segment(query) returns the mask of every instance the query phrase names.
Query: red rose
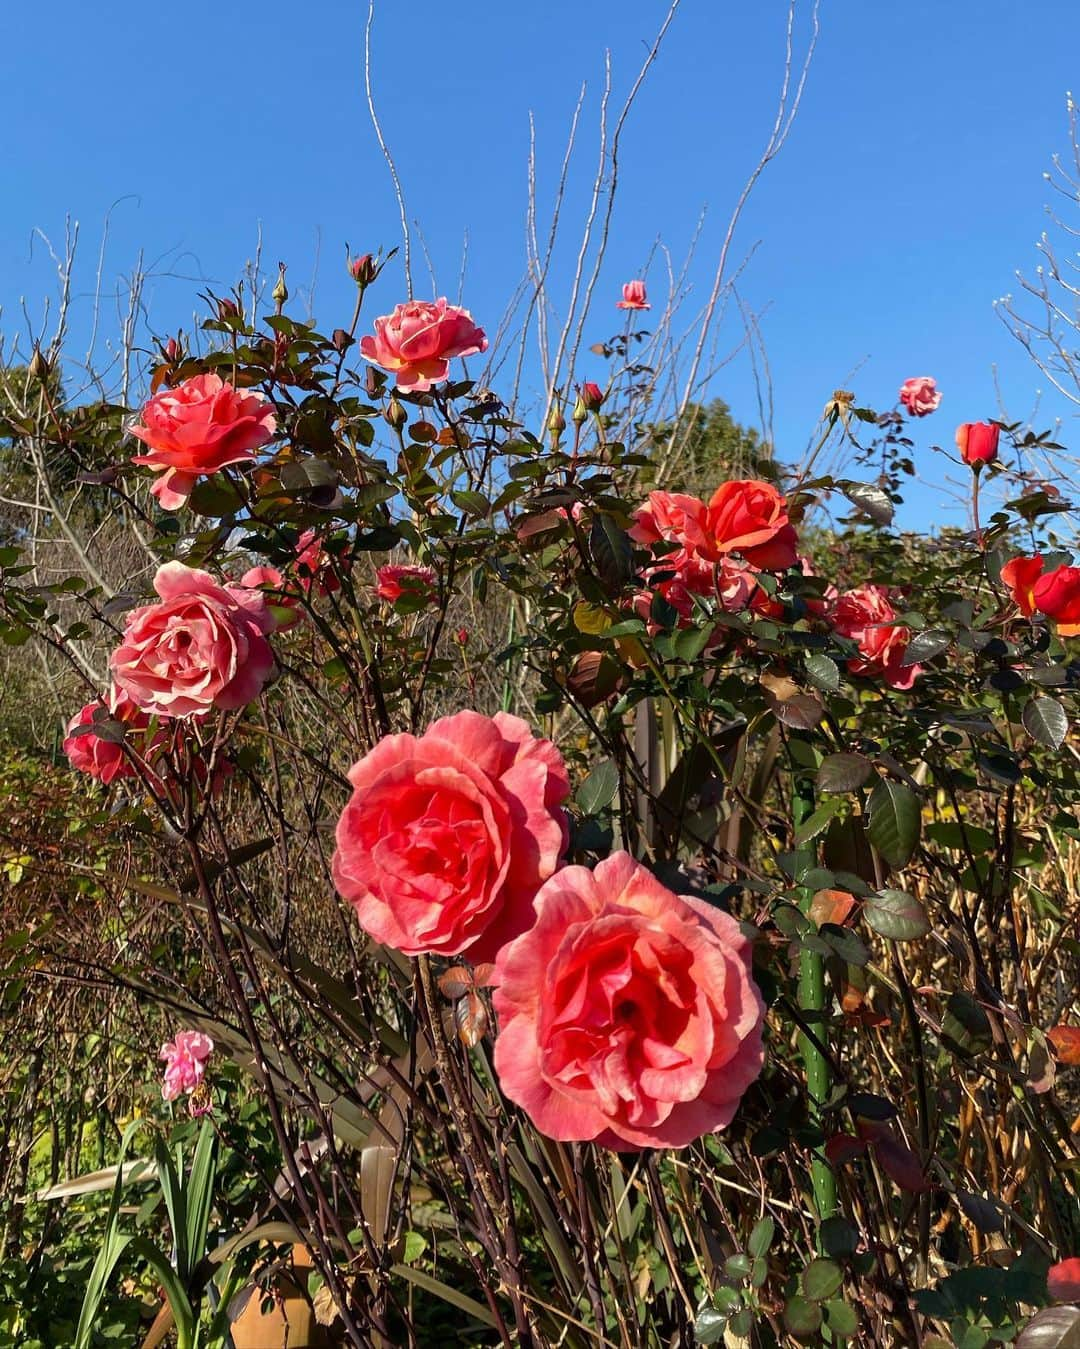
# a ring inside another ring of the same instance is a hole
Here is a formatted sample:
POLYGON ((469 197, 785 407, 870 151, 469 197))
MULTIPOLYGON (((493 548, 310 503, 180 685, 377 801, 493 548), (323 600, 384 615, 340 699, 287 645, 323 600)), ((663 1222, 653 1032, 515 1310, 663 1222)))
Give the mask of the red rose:
POLYGON ((148 728, 150 719, 121 691, 114 688, 109 695, 107 710, 99 700, 86 704, 67 725, 68 735, 61 746, 74 768, 99 780, 106 785, 118 778, 137 776, 136 766, 125 753, 121 743, 103 738, 92 732, 75 735, 77 728, 107 721, 121 722, 132 731, 142 731, 148 728))
POLYGON ((757 480, 735 480, 723 483, 714 493, 708 504, 707 528, 711 547, 719 555, 737 552, 753 567, 766 570, 783 570, 795 564, 797 557, 797 538, 788 516, 786 499, 771 483, 757 480))
POLYGON ((1070 1257, 1051 1266, 1047 1274, 1047 1288, 1050 1298, 1057 1302, 1073 1302, 1080 1299, 1080 1257, 1070 1257))
POLYGON ((354 794, 338 821, 333 872, 338 891, 353 904, 362 927, 376 940, 410 955, 467 953, 470 960, 485 961, 533 921, 532 900, 538 888, 555 871, 569 838, 561 805, 570 789, 562 759, 551 741, 535 738, 524 720, 501 713, 491 718, 469 710, 436 721, 423 735, 389 735, 349 771, 354 794))
POLYGON ((1035 607, 1033 593, 1035 583, 1042 574, 1044 565, 1040 555, 1014 557, 1001 568, 1001 582, 1007 587, 1013 600, 1019 607, 1022 614, 1029 617, 1034 613, 1035 607))
POLYGON ((997 425, 990 423, 968 423, 958 427, 956 433, 956 441, 963 462, 973 468, 980 468, 984 465, 992 462, 997 458, 1000 429, 997 425))
POLYGON ((450 359, 485 352, 488 344, 484 331, 475 324, 469 312, 440 298, 435 303, 415 301, 397 305, 391 314, 375 319, 375 334, 361 338, 360 349, 363 358, 395 374, 399 389, 425 391, 448 376, 450 359))
POLYGON ((115 683, 144 711, 163 717, 183 717, 207 713, 212 708, 227 710, 241 708, 256 698, 273 670, 274 658, 266 636, 276 625, 261 591, 240 585, 221 585, 207 573, 174 561, 160 567, 153 582, 160 601, 132 611, 127 618, 123 637, 110 662, 115 683))
POLYGON ((873 676, 880 675, 892 688, 909 689, 921 671, 918 665, 903 666, 902 661, 911 637, 909 628, 895 623, 896 614, 889 600, 889 591, 884 587, 872 584, 864 584, 840 595, 834 603, 831 614, 832 625, 839 634, 856 642, 860 655, 847 663, 850 673, 873 676))
POLYGON ((148 401, 142 412, 142 423, 131 427, 131 433, 151 447, 149 453, 133 457, 134 464, 147 465, 161 473, 150 489, 164 510, 176 510, 185 504, 198 477, 212 474, 227 466, 252 460, 256 450, 270 440, 276 431, 275 411, 260 392, 237 390, 214 373, 194 376, 174 388, 163 390, 148 401))
POLYGON ((1036 608, 1055 623, 1059 635, 1065 637, 1080 635, 1080 568, 1072 566, 1060 566, 1040 577, 1033 583, 1032 596, 1036 608))
POLYGON ((763 1003, 752 978, 749 945, 734 919, 709 904, 671 893, 627 853, 619 851, 592 870, 572 865, 555 874, 536 895, 536 924, 497 954, 494 1001, 500 1028, 494 1051, 494 1066, 504 1093, 522 1107, 542 1133, 561 1141, 592 1141, 617 1150, 686 1146, 696 1138, 726 1127, 762 1066, 763 1003))

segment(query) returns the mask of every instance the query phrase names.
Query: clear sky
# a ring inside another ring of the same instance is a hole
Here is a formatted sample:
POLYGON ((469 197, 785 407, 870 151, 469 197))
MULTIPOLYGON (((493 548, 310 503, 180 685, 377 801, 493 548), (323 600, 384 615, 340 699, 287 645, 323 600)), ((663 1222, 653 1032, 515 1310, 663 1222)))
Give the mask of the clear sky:
MULTIPOLYGON (((941 412, 919 425, 921 468, 940 479, 929 444, 950 441, 955 423, 998 415, 993 366, 1011 416, 1026 417, 1044 381, 992 312, 993 299, 1016 288, 1014 270, 1033 268, 1049 192, 1042 173, 1068 144, 1064 93, 1080 84, 1080 5, 1071 0, 821 0, 821 37, 800 117, 784 153, 765 174, 744 218, 735 254, 759 244, 741 285, 746 300, 759 310, 774 383, 779 454, 797 459, 831 390, 851 386, 871 405, 890 406, 905 375, 935 374, 945 395, 941 412)), ((85 344, 103 221, 113 207, 102 273, 109 283, 130 272, 140 252, 156 273, 143 296, 154 332, 190 325, 196 294, 207 282, 221 291, 237 279, 261 231, 264 260, 286 259, 294 295, 316 275, 315 318, 328 329, 346 321, 353 291, 342 256, 398 242, 397 208, 364 103, 362 50, 366 0, 149 5, 142 0, 7 5, 0 26, 0 94, 6 127, 0 236, 2 328, 23 328, 22 298, 37 319, 56 276, 34 228, 61 242, 67 215, 82 225, 71 327, 85 344)), ((616 96, 625 94, 666 10, 665 0, 380 0, 374 32, 377 107, 442 290, 456 295, 464 234, 469 237, 464 303, 492 330, 523 271, 528 113, 535 113, 542 202, 549 201, 581 80, 589 84, 553 294, 564 292, 596 153, 596 118, 605 49, 611 49, 616 96)), ((772 122, 782 52, 784 0, 684 0, 624 133, 620 188, 590 341, 618 330, 613 303, 622 280, 637 274, 659 238, 682 260, 703 207, 709 208, 690 274, 690 311, 704 300, 730 208, 772 122)), ((753 423, 757 409, 748 363, 734 362, 714 382, 739 417, 753 423)), ((946 518, 928 493, 915 492, 912 521, 946 518)), ((400 272, 379 282, 377 313, 398 300, 400 272)), ((101 330, 117 330, 115 310, 104 311, 101 330)), ((1047 400, 1040 424, 1061 407, 1047 400)), ((800 0, 802 35, 811 8, 800 0)))

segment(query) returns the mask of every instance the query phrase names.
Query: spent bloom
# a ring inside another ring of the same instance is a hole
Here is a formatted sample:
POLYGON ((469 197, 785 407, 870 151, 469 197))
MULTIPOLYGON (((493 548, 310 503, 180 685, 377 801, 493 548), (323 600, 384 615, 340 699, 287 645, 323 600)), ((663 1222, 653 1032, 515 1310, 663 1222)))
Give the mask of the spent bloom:
POLYGON ((87 703, 69 722, 62 748, 74 768, 99 780, 106 786, 117 778, 135 776, 137 770, 119 742, 101 737, 92 731, 75 734, 79 728, 109 722, 118 722, 131 731, 146 731, 151 719, 123 692, 113 687, 108 697, 107 709, 98 701, 87 703))
POLYGON ((562 805, 570 790, 563 759, 550 741, 534 737, 525 720, 501 713, 491 718, 467 709, 434 722, 423 735, 388 735, 348 772, 354 792, 337 825, 333 873, 338 892, 353 904, 361 926, 377 941, 408 954, 468 955, 469 960, 490 960, 501 945, 532 924, 534 893, 558 867, 569 837, 562 805))
POLYGON ((185 504, 198 478, 253 459, 257 450, 272 438, 276 430, 275 410, 262 394, 251 390, 240 391, 212 372, 188 378, 176 387, 160 391, 142 408, 141 421, 130 428, 131 434, 146 444, 149 452, 133 457, 132 463, 152 467, 159 475, 150 489, 164 510, 176 510, 185 504))
POLYGON ((214 1043, 210 1037, 199 1031, 179 1031, 173 1040, 163 1045, 159 1057, 166 1062, 161 1095, 165 1101, 172 1101, 182 1094, 193 1092, 202 1083, 205 1074, 206 1062, 214 1049, 214 1043))
POLYGON ((645 284, 643 280, 632 280, 623 284, 622 289, 622 298, 617 304, 618 308, 628 310, 648 310, 652 306, 647 302, 645 284))
POLYGON ((923 417, 935 412, 940 405, 942 396, 937 389, 936 382, 932 377, 927 376, 911 377, 903 382, 899 391, 899 400, 911 416, 923 417))
POLYGON ((314 586, 320 594, 329 595, 341 589, 341 581, 334 569, 333 558, 314 529, 307 529, 299 536, 296 546, 296 573, 303 590, 309 593, 314 586))
POLYGON ((486 351, 488 342, 484 331, 475 324, 469 311, 440 298, 434 302, 412 301, 397 305, 391 314, 375 319, 375 335, 366 335, 361 339, 360 350, 364 359, 393 373, 400 389, 422 392, 448 377, 450 359, 464 357, 486 351))
POLYGON ((617 852, 593 869, 572 865, 557 872, 535 895, 536 922, 496 955, 494 1004, 500 1025, 493 1060, 504 1093, 524 1109, 541 1133, 561 1141, 592 1141, 619 1151, 682 1146, 730 1124, 742 1096, 762 1070, 763 1003, 751 974, 751 950, 735 919, 712 905, 672 893, 626 852, 617 852))

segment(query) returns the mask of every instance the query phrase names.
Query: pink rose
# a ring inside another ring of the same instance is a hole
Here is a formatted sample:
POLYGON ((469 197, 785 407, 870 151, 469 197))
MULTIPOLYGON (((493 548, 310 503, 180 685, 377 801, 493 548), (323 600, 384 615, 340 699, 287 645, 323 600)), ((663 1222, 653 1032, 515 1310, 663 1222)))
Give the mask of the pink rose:
POLYGON ((1080 1257, 1070 1257, 1051 1266, 1047 1274, 1047 1291, 1054 1302, 1074 1302, 1080 1299, 1080 1257))
POLYGON ((911 638, 910 629, 895 623, 896 614, 890 602, 888 588, 873 584, 865 584, 839 595, 834 602, 830 617, 836 632, 858 644, 859 656, 848 661, 847 668, 851 673, 872 676, 881 676, 892 688, 910 689, 922 668, 916 664, 906 666, 901 663, 911 638))
POLYGON ((416 596, 431 604, 436 598, 436 573, 429 567, 412 564, 387 564, 377 569, 375 592, 380 599, 392 604, 405 595, 416 596))
POLYGON ((240 579, 241 586, 264 592, 268 610, 274 621, 276 631, 285 631, 295 626, 303 616, 294 593, 290 595, 288 585, 282 573, 276 568, 266 565, 260 565, 247 570, 240 579))
POLYGON ((730 1124, 743 1094, 761 1072, 764 1005, 752 978, 750 946, 733 918, 707 903, 671 893, 627 853, 620 851, 590 870, 572 865, 555 874, 535 896, 536 924, 497 954, 494 1005, 500 1023, 493 1061, 503 1092, 524 1109, 541 1133, 560 1141, 592 1141, 617 1150, 682 1146, 730 1124))
POLYGON ((906 379, 901 386, 899 392, 899 400, 911 416, 922 417, 934 412, 940 405, 942 396, 937 389, 936 382, 932 377, 923 376, 906 379))
POLYGON ((469 710, 436 721, 423 735, 389 735, 349 771, 353 794, 338 823, 332 873, 339 892, 354 905, 360 924, 377 941, 408 954, 468 955, 469 960, 485 961, 533 921, 532 899, 540 885, 556 870, 569 838, 561 803, 570 792, 562 758, 550 740, 534 738, 524 720, 501 713, 491 718, 469 710))
POLYGON ((172 1101, 182 1094, 191 1092, 203 1082, 206 1061, 214 1050, 214 1043, 209 1036, 197 1031, 180 1031, 174 1041, 168 1042, 161 1049, 159 1056, 166 1064, 162 1089, 163 1100, 172 1101))
POLYGON ((239 391, 214 373, 195 376, 152 397, 142 410, 142 423, 131 427, 131 433, 149 446, 150 453, 133 457, 133 463, 152 467, 161 474, 150 489, 164 510, 176 510, 185 504, 199 476, 211 475, 224 467, 254 459, 256 449, 267 443, 277 431, 274 410, 262 394, 251 390, 239 391))
POLYGON ((212 707, 225 711, 242 707, 256 698, 274 668, 273 652, 265 637, 276 625, 260 591, 239 585, 221 585, 207 573, 174 561, 160 567, 153 582, 160 601, 132 611, 127 618, 123 637, 110 662, 115 683, 144 711, 164 717, 184 717, 208 712, 212 707))
POLYGON ((424 392, 448 376, 450 359, 485 352, 488 344, 484 331, 475 324, 469 312, 440 298, 434 302, 412 301, 397 305, 391 315, 375 318, 375 335, 366 335, 361 339, 360 350, 363 358, 396 374, 398 388, 424 392))
POLYGON ((633 280, 623 284, 622 289, 622 300, 617 302, 617 308, 629 310, 647 310, 651 308, 646 299, 646 288, 643 280, 633 280))
POLYGON ((298 578, 305 592, 310 593, 313 586, 317 586, 319 593, 326 595, 339 591, 342 583, 334 570, 333 559, 314 529, 308 529, 301 534, 296 544, 296 566, 298 578))
POLYGON ((106 786, 117 778, 136 776, 138 771, 120 743, 102 738, 92 732, 75 735, 77 728, 107 721, 121 722, 132 731, 142 731, 148 728, 150 720, 123 692, 114 688, 109 694, 107 711, 98 700, 87 704, 68 723, 68 735, 61 746, 75 769, 98 779, 106 786))
POLYGON ((737 551, 752 567, 765 570, 784 570, 797 562, 797 536, 789 521, 786 498, 769 482, 758 480, 732 480, 724 483, 716 489, 708 504, 707 528, 711 547, 718 556, 737 551))

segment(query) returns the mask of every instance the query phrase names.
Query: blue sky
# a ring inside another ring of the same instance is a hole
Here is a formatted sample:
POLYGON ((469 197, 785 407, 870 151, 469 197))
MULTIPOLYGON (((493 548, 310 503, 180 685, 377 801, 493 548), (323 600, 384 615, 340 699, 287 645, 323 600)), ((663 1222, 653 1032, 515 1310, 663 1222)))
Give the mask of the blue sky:
MULTIPOLYGON (((767 171, 742 222, 735 255, 759 244, 741 285, 744 298, 759 311, 774 382, 778 452, 797 459, 831 390, 852 386, 866 403, 887 407, 906 374, 935 374, 946 397, 941 412, 919 425, 919 465, 931 482, 943 473, 928 446, 950 440, 956 422, 998 415, 993 366, 1010 414, 1026 417, 1044 380, 993 315, 992 300, 1016 287, 1014 269, 1032 269, 1049 191, 1042 175, 1053 152, 1067 149, 1065 90, 1080 85, 1080 8, 1073 0, 821 1, 821 38, 800 117, 785 152, 767 171)), ((21 301, 38 317, 56 278, 34 227, 60 242, 69 215, 82 225, 72 332, 85 345, 102 223, 114 202, 103 271, 108 283, 130 272, 139 253, 158 266, 144 296, 155 332, 190 325, 197 291, 208 283, 223 290, 238 277, 261 229, 264 260, 286 259, 294 295, 316 274, 315 317, 327 330, 347 319, 353 288, 342 267, 346 240, 356 252, 398 242, 397 208, 363 100, 363 0, 159 5, 113 0, 102 6, 59 0, 5 14, 0 52, 0 97, 5 115, 4 210, 0 215, 0 297, 5 331, 22 330, 21 301)), ((492 330, 523 270, 528 111, 535 112, 542 198, 550 197, 581 80, 589 81, 580 144, 552 292, 562 294, 595 156, 596 117, 605 48, 611 50, 617 102, 628 87, 667 7, 662 0, 549 0, 535 4, 380 0, 375 27, 375 90, 382 121, 443 290, 456 294, 464 234, 470 237, 465 303, 492 330)), ((782 0, 684 0, 624 133, 620 191, 589 342, 619 329, 612 303, 660 238, 681 260, 703 207, 708 209, 692 272, 689 310, 704 300, 730 208, 773 118, 786 7, 782 0)), ((756 419, 755 389, 745 360, 722 371, 713 386, 745 421, 756 419)), ((910 522, 950 519, 933 493, 915 490, 910 522)), ((399 275, 386 274, 374 299, 381 313, 400 297, 399 275)), ((116 313, 104 311, 102 329, 117 329, 116 313)), ((1040 425, 1061 407, 1045 400, 1040 425)), ((578 377, 603 376, 584 363, 578 377)), ((800 0, 803 35, 810 3, 800 0)))

